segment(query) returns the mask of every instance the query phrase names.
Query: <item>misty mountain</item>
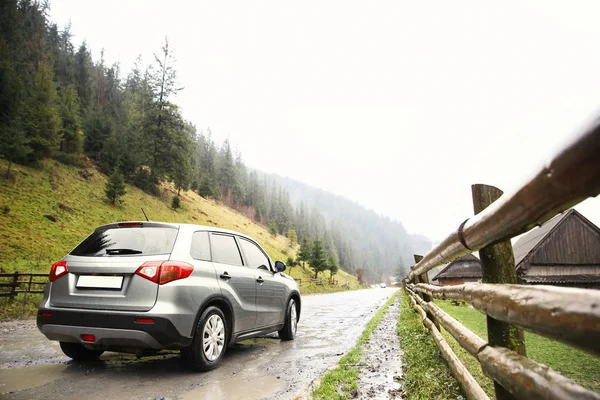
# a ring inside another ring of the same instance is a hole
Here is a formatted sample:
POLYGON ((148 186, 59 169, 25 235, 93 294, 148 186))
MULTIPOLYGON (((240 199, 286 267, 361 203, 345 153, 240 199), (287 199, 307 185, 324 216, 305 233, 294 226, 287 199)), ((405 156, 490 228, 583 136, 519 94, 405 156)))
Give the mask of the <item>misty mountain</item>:
POLYGON ((314 209, 322 214, 332 235, 339 231, 348 240, 356 259, 355 269, 360 267, 364 268, 367 279, 371 281, 376 281, 390 275, 396 275, 400 266, 407 272, 409 267, 414 264, 413 254, 425 254, 432 248, 432 242, 426 236, 409 234, 400 222, 378 214, 356 202, 346 198, 309 185, 287 177, 282 177, 276 174, 260 173, 264 179, 272 181, 286 190, 289 194, 290 201, 297 210, 309 210, 314 209))

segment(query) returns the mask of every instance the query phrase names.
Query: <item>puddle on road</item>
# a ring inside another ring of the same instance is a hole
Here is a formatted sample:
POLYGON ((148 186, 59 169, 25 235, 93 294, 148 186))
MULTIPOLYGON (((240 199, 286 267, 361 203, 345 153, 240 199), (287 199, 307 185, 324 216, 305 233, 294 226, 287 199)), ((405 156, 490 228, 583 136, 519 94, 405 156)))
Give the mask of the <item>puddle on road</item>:
POLYGON ((286 389, 287 385, 287 381, 271 376, 250 376, 243 378, 238 376, 234 376, 229 378, 217 380, 180 395, 179 398, 183 400, 209 399, 214 400, 255 400, 273 396, 277 393, 286 389))
POLYGON ((4 394, 6 393, 19 391, 43 385, 63 377, 68 366, 64 365, 37 365, 25 368, 13 368, 0 370, 0 393, 4 394))

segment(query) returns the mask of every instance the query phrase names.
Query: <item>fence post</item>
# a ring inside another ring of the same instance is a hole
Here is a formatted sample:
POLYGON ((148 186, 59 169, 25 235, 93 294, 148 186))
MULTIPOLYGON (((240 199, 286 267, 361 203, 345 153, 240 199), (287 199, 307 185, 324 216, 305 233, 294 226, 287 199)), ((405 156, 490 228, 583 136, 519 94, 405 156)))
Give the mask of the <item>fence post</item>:
MULTIPOLYGON (((509 239, 480 249, 479 253, 482 265, 482 279, 483 283, 518 284, 512 246, 509 239)), ((490 345, 506 347, 524 356, 526 355, 523 331, 505 322, 499 321, 487 316, 488 341, 490 345)), ((476 184, 472 186, 472 194, 474 213, 478 214, 499 198, 504 193, 499 189, 490 185, 476 184)), ((494 381, 496 399, 502 400, 516 398, 500 385, 494 381)))
POLYGON ((10 293, 10 299, 12 300, 17 295, 16 290, 17 287, 19 274, 18 271, 15 271, 13 275, 13 280, 10 293))

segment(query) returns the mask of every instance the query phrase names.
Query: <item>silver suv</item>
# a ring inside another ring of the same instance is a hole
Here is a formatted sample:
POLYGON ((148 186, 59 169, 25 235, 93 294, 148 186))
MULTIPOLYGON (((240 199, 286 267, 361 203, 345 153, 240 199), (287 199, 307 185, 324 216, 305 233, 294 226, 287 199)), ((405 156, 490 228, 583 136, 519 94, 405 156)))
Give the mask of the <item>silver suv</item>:
POLYGON ((272 262, 263 249, 248 236, 232 231, 204 226, 150 222, 120 222, 99 227, 64 258, 52 266, 44 297, 37 316, 37 327, 48 339, 59 341, 63 353, 75 360, 88 360, 96 358, 105 351, 134 353, 140 356, 153 354, 160 349, 179 349, 184 360, 191 368, 202 371, 212 370, 220 363, 229 344, 277 331, 282 340, 294 340, 300 314, 301 300, 297 283, 283 272, 287 266, 281 261, 272 262))

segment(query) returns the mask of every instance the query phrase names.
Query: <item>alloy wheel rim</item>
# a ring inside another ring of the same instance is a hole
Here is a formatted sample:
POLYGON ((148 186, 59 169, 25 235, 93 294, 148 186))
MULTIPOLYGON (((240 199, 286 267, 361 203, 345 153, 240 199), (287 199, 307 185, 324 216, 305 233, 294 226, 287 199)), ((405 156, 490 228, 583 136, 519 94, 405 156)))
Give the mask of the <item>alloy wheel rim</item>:
POLYGON ((292 333, 293 334, 295 335, 297 328, 297 311, 296 309, 294 300, 292 300, 291 303, 291 312, 290 314, 292 333))
POLYGON ((219 315, 213 314, 204 325, 203 334, 203 346, 202 346, 205 357, 210 361, 215 361, 221 355, 225 341, 225 332, 223 320, 219 315))

